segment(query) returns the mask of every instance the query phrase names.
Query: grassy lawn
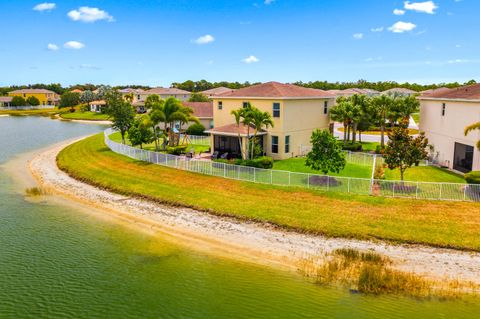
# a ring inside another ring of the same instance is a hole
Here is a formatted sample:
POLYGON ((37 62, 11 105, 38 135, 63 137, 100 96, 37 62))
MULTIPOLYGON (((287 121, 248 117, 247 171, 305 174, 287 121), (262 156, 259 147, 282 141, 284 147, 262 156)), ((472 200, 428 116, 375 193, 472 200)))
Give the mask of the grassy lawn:
MULTIPOLYGON (((434 182, 457 183, 465 183, 465 180, 463 176, 444 169, 432 166, 420 166, 409 168, 405 173, 405 180, 414 181, 434 182)), ((385 176, 387 180, 400 180, 400 174, 399 170, 391 170, 387 168, 385 170, 385 176)))
MULTIPOLYGON (((298 172, 314 174, 323 175, 323 173, 318 171, 313 170, 305 165, 305 158, 292 158, 287 160, 275 161, 273 169, 278 170, 282 170, 294 172, 298 172)), ((354 177, 361 178, 371 178, 372 167, 368 166, 358 165, 350 163, 347 163, 346 167, 341 172, 337 173, 330 173, 327 175, 336 176, 354 177)))
POLYGON ((84 112, 81 112, 77 110, 77 111, 72 113, 68 111, 60 113, 60 117, 64 119, 73 120, 80 120, 99 121, 103 121, 108 120, 108 115, 100 113, 92 112, 88 111, 84 112))
MULTIPOLYGON (((190 144, 190 147, 186 147, 188 152, 192 146, 193 147, 195 151, 196 154, 203 153, 207 152, 210 148, 210 146, 206 145, 202 145, 190 144)), ((109 136, 111 140, 118 143, 122 143, 121 134, 117 132, 109 136)), ((156 151, 155 150, 155 143, 151 143, 142 146, 144 150, 156 151)), ((129 142, 128 138, 128 134, 126 137, 126 144, 131 146, 130 140, 129 142)))
POLYGON ((412 114, 412 117, 414 121, 415 121, 417 125, 420 123, 420 113, 416 113, 412 114))
POLYGON ((23 110, 0 110, 0 115, 6 115, 19 116, 26 115, 24 116, 30 115, 34 115, 49 116, 57 113, 59 111, 55 108, 50 108, 52 109, 43 109, 23 110))
POLYGON ((242 219, 268 222, 289 229, 329 236, 364 239, 381 239, 405 243, 418 243, 436 246, 475 250, 480 251, 480 205, 476 203, 409 200, 335 193, 327 193, 316 190, 275 186, 242 182, 177 170, 134 160, 110 151, 103 142, 103 134, 99 134, 67 147, 58 156, 59 167, 71 175, 90 184, 99 186, 121 194, 139 196, 163 203, 191 207, 220 215, 228 215, 242 219))

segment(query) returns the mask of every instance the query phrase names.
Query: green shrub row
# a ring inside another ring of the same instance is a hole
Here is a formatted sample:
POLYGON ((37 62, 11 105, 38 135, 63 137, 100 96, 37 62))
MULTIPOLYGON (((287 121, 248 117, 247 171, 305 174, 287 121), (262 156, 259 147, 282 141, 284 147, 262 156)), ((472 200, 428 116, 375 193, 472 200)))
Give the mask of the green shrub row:
POLYGON ((271 169, 273 168, 273 164, 274 162, 272 158, 264 156, 265 157, 254 158, 256 159, 248 160, 239 159, 233 160, 219 159, 213 160, 216 162, 228 164, 232 164, 242 166, 252 167, 264 169, 271 169))
POLYGON ((472 172, 465 174, 465 180, 470 184, 480 184, 480 171, 472 171, 472 172))

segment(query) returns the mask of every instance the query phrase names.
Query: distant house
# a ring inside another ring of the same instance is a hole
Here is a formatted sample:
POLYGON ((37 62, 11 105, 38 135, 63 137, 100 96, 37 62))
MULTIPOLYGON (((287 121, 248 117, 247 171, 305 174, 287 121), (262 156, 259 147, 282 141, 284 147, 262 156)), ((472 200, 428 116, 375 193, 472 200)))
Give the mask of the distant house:
POLYGON ((206 97, 211 97, 220 95, 236 91, 236 89, 232 89, 224 87, 217 87, 219 88, 215 88, 207 90, 200 92, 201 93, 204 95, 208 96, 206 97))
POLYGON ((83 92, 83 90, 77 89, 73 89, 75 90, 72 90, 69 92, 76 93, 82 94, 83 92))
POLYGON ((355 95, 365 95, 370 97, 377 96, 381 94, 380 92, 372 89, 368 89, 350 88, 351 89, 339 90, 332 90, 326 91, 333 94, 337 97, 341 97, 341 96, 345 97, 349 97, 355 95))
POLYGON ((190 98, 192 93, 187 91, 175 88, 165 88, 157 87, 159 88, 155 88, 136 94, 141 98, 137 100, 145 101, 148 96, 153 95, 158 95, 164 100, 170 98, 168 97, 173 97, 181 101, 186 101, 190 98))
POLYGON ((381 94, 389 95, 393 95, 408 96, 419 94, 416 91, 404 88, 393 88, 382 92, 381 94))
POLYGON ((329 130, 329 111, 335 102, 335 95, 322 90, 306 88, 294 85, 275 82, 268 82, 212 97, 213 103, 213 110, 214 128, 207 131, 211 136, 212 152, 229 153, 229 157, 241 157, 241 152, 238 134, 241 136, 243 151, 246 150, 247 141, 253 137, 254 127, 237 126, 231 111, 244 107, 249 103, 262 111, 270 113, 274 121, 274 126, 259 131, 258 135, 263 153, 278 160, 302 155, 302 146, 310 146, 310 138, 313 130, 318 129, 329 130))
POLYGON ((129 94, 133 95, 133 99, 132 103, 138 103, 143 101, 142 98, 143 98, 142 95, 145 91, 142 89, 125 88, 118 91, 124 96, 124 97, 129 94))
POLYGON ((89 103, 90 107, 90 111, 92 112, 101 113, 103 108, 106 104, 107 103, 103 100, 96 100, 98 101, 93 101, 89 103))
POLYGON ((58 105, 60 98, 58 94, 52 91, 44 89, 22 89, 13 91, 7 93, 9 97, 13 97, 18 96, 27 99, 32 96, 37 98, 40 102, 40 105, 47 106, 45 105, 52 106, 58 105))
MULTIPOLYGON (((193 111, 193 115, 198 118, 200 122, 206 129, 210 129, 214 127, 213 114, 213 102, 183 102, 183 105, 192 109, 193 111)), ((190 125, 194 123, 189 123, 189 125, 190 125)))
POLYGON ((12 97, 2 96, 0 96, 0 107, 10 107, 11 105, 12 97))
POLYGON ((462 172, 468 172, 474 170, 480 170, 480 153, 475 144, 480 140, 480 132, 476 131, 464 136, 464 128, 476 122, 480 121, 480 84, 472 85, 454 89, 444 89, 425 95, 425 94, 418 97, 420 101, 420 130, 425 132, 430 144, 434 146, 435 156, 440 164, 455 170, 462 172))

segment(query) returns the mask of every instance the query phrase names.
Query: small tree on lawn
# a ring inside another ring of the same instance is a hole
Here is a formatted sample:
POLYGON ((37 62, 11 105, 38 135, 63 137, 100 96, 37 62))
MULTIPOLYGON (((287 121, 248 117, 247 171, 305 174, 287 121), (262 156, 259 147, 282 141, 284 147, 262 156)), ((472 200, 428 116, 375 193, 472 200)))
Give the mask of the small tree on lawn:
POLYGON ((110 94, 106 97, 106 101, 108 106, 107 113, 110 117, 112 121, 112 128, 120 131, 122 138, 122 143, 125 144, 125 134, 133 124, 135 117, 135 113, 131 104, 125 101, 121 95, 121 94, 115 91, 110 94))
POLYGON ((22 106, 26 106, 27 102, 26 101, 23 97, 19 96, 14 96, 10 104, 15 107, 22 106))
POLYGON ((149 120, 146 116, 144 119, 135 120, 131 126, 128 130, 128 137, 133 147, 139 145, 142 150, 144 144, 149 144, 153 139, 153 133, 150 129, 149 120))
POLYGON ((428 148, 428 141, 422 132, 415 138, 409 135, 408 129, 403 125, 393 129, 389 134, 389 140, 385 149, 384 150, 384 160, 390 170, 398 168, 400 173, 402 183, 404 179, 404 174, 407 169, 413 166, 418 166, 421 160, 427 159, 428 155, 427 146, 428 148))
POLYGON ((39 99, 34 96, 29 96, 26 101, 28 105, 32 106, 36 106, 40 105, 40 103, 39 99))
POLYGON ((338 173, 343 170, 346 164, 345 155, 341 147, 333 135, 328 131, 315 130, 312 134, 311 138, 312 150, 307 154, 306 165, 312 169, 320 171, 325 174, 332 172, 338 173))

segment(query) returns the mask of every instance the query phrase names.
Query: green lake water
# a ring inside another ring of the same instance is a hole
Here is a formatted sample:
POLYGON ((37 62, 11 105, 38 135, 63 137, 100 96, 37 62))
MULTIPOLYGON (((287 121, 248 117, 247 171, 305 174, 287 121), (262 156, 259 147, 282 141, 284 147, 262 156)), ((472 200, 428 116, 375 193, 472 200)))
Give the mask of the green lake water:
MULTIPOLYGON (((318 286, 293 273, 196 251, 160 238, 137 232, 118 224, 102 220, 84 211, 48 201, 36 203, 25 199, 4 169, 0 167, 0 318, 218 318, 473 318, 480 318, 480 302, 473 299, 458 301, 425 301, 389 296, 375 297, 351 293, 346 290, 318 286)), ((0 165, 12 159, 18 154, 44 147, 59 141, 100 131, 102 127, 93 125, 61 122, 39 117, 0 117, 0 165)))

